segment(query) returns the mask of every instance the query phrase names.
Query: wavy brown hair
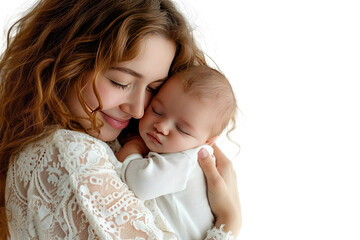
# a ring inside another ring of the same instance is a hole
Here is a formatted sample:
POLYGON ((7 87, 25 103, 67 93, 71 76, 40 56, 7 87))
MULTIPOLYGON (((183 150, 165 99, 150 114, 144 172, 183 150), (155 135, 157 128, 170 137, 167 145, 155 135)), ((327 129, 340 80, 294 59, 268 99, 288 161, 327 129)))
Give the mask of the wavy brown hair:
MULTIPOLYGON (((86 131, 77 123, 79 119, 71 115, 63 99, 70 88, 75 88, 78 93, 79 99, 88 115, 94 129, 98 129, 100 125, 86 107, 81 95, 82 79, 87 73, 94 73, 93 86, 96 94, 95 82, 97 74, 108 68, 115 63, 133 59, 138 54, 140 42, 149 34, 158 34, 175 42, 177 46, 177 51, 170 70, 170 75, 189 66, 206 64, 203 53, 199 50, 194 42, 190 29, 185 19, 170 0, 41 0, 22 18, 11 27, 7 36, 7 46, 0 60, 0 227, 1 239, 8 233, 7 221, 5 211, 5 181, 9 163, 20 150, 27 144, 50 133, 54 129, 50 126, 57 126, 78 131, 86 131)), ((101 110, 101 102, 98 96, 99 108, 94 111, 101 110)))

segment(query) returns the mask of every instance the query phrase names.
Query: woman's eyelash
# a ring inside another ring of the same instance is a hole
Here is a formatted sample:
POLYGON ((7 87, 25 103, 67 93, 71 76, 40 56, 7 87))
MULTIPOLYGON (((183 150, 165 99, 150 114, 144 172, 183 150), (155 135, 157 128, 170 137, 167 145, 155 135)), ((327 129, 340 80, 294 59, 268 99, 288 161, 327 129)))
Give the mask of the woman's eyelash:
MULTIPOLYGON (((129 84, 125 85, 118 83, 112 80, 110 80, 113 85, 118 88, 120 88, 124 90, 126 90, 129 86, 129 84)), ((154 89, 154 88, 147 87, 148 91, 152 94, 156 94, 158 91, 158 89, 154 89)))
POLYGON ((128 88, 129 86, 130 85, 126 85, 120 84, 112 80, 110 80, 113 85, 118 88, 120 88, 124 90, 128 88))
POLYGON ((152 93, 150 94, 156 94, 158 92, 158 88, 156 89, 149 87, 147 87, 148 91, 152 93))

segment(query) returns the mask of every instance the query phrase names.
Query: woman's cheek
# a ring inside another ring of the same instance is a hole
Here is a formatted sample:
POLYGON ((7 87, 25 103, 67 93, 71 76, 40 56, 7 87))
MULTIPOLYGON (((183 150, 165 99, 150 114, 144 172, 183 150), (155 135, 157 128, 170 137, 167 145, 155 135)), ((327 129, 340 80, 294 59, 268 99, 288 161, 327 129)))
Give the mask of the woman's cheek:
POLYGON ((97 99, 92 86, 91 83, 87 83, 82 92, 82 97, 84 98, 85 102, 91 109, 95 109, 99 104, 99 103, 97 99))
MULTIPOLYGON (((111 103, 112 103, 116 102, 122 94, 119 89, 115 89, 117 88, 110 86, 105 85, 107 84, 99 84, 97 87, 98 93, 100 97, 103 107, 104 108, 105 108, 111 103)), ((96 98, 96 97, 95 93, 94 96, 97 106, 98 104, 98 102, 96 98)))

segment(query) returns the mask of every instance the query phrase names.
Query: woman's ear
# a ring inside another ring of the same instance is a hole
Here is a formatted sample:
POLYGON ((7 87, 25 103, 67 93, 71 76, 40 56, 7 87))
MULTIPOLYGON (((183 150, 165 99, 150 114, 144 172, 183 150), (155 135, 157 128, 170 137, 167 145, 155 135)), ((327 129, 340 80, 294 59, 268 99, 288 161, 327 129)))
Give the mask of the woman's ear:
POLYGON ((211 138, 206 141, 206 145, 207 144, 211 146, 213 146, 215 142, 218 138, 218 136, 215 136, 211 138))

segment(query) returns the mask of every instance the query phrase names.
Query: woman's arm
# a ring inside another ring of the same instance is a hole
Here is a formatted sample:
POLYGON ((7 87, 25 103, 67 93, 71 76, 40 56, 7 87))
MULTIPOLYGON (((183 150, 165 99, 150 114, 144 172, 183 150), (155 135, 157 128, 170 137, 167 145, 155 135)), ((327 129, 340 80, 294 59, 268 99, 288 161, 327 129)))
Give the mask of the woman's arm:
POLYGON ((215 216, 215 225, 218 229, 223 224, 225 224, 224 231, 231 231, 235 237, 239 234, 242 222, 241 213, 241 209, 237 184, 236 174, 230 160, 223 154, 219 148, 215 145, 213 146, 216 159, 216 166, 214 165, 210 156, 205 149, 201 149, 198 154, 199 163, 207 179, 208 197, 211 208, 215 216))

